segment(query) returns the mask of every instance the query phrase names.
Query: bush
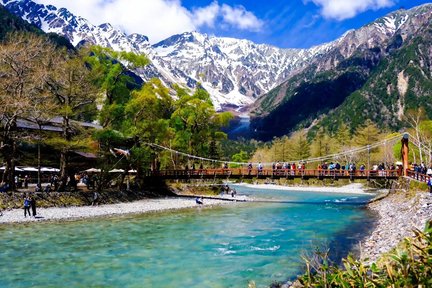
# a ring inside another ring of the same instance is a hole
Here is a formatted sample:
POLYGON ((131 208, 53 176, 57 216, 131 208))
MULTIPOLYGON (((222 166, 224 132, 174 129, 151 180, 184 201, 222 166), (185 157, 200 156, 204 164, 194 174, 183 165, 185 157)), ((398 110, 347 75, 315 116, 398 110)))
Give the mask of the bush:
POLYGON ((299 282, 305 287, 432 287, 432 221, 430 221, 423 232, 416 229, 414 238, 405 238, 401 244, 391 252, 381 258, 378 262, 379 264, 374 263, 370 264, 357 260, 351 255, 342 260, 343 268, 338 267, 330 263, 328 259, 328 251, 323 253, 318 251, 315 254, 315 259, 306 259, 306 273, 299 278, 299 282))

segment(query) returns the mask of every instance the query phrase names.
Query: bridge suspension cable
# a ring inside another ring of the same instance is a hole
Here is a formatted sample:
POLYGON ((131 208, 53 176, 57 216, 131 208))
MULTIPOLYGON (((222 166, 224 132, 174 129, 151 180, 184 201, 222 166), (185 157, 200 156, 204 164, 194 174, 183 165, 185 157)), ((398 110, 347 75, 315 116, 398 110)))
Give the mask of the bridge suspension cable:
POLYGON ((409 133, 405 133, 408 134, 410 138, 410 142, 416 146, 419 150, 423 150, 423 151, 428 153, 428 155, 432 155, 432 150, 429 146, 428 148, 424 143, 419 142, 417 138, 413 136, 409 133))
MULTIPOLYGON (((400 139, 402 135, 408 133, 401 133, 391 137, 369 145, 354 148, 349 150, 336 153, 319 157, 315 157, 303 159, 299 159, 287 161, 283 162, 291 163, 300 162, 309 163, 320 162, 332 159, 336 159, 342 157, 356 154, 358 153, 370 151, 370 150, 396 141, 400 139)), ((194 155, 163 146, 155 143, 150 143, 146 142, 142 144, 155 148, 172 152, 185 157, 202 161, 206 161, 216 163, 223 163, 239 165, 247 165, 249 162, 242 162, 228 161, 203 157, 194 155)), ((263 165, 271 165, 271 162, 264 162, 263 165)), ((251 164, 257 164, 256 162, 251 164)))

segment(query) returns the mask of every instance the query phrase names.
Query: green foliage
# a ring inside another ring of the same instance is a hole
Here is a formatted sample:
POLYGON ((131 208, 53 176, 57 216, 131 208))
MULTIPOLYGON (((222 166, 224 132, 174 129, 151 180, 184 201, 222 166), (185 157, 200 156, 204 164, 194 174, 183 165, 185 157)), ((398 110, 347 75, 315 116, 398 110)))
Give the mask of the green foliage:
POLYGON ((205 156, 216 152, 217 148, 211 146, 226 138, 226 134, 219 131, 221 127, 228 125, 232 117, 231 113, 227 112, 221 113, 216 112, 210 100, 209 94, 202 89, 198 89, 191 95, 184 89, 180 87, 176 87, 178 99, 174 105, 174 110, 171 116, 171 125, 176 133, 173 145, 182 151, 185 151, 191 154, 205 156))
MULTIPOLYGON (((308 127, 318 117, 341 105, 350 94, 362 87, 366 80, 367 74, 362 67, 343 69, 333 72, 323 72, 315 74, 309 78, 305 78, 304 74, 309 72, 302 72, 304 77, 294 77, 284 84, 285 89, 282 89, 278 92, 278 97, 274 97, 275 101, 279 101, 268 107, 275 106, 272 110, 266 111, 259 117, 252 118, 251 125, 252 129, 257 130, 256 134, 259 139, 267 140, 272 137, 285 135, 299 128, 308 127), (279 95, 282 91, 284 95, 279 95)), ((265 102, 266 100, 260 100, 265 102)))
POLYGON ((353 144, 356 146, 361 146, 359 147, 370 145, 379 141, 380 137, 380 131, 376 125, 369 119, 367 119, 364 124, 363 126, 359 127, 358 128, 355 132, 355 136, 353 139, 353 144))
POLYGON ((423 232, 416 230, 414 238, 407 238, 403 241, 402 245, 381 260, 378 265, 374 263, 368 264, 355 259, 352 255, 343 260, 343 267, 338 267, 328 261, 328 252, 323 253, 318 251, 314 260, 306 259, 306 273, 298 279, 304 287, 430 287, 432 283, 432 229, 430 221, 423 232))
MULTIPOLYGON (((240 152, 233 155, 232 157, 232 161, 234 162, 247 163, 250 157, 247 152, 243 151, 240 151, 240 152)), ((232 168, 237 168, 242 166, 239 164, 230 164, 231 169, 232 168)))
POLYGON ((309 158, 311 154, 310 153, 310 147, 306 137, 304 133, 298 132, 292 136, 291 149, 289 155, 290 159, 295 160, 303 160, 309 158))
POLYGON ((111 49, 98 46, 93 46, 88 53, 86 60, 94 73, 98 75, 96 82, 99 87, 105 92, 102 110, 100 114, 100 121, 103 127, 111 126, 112 128, 119 129, 124 116, 125 105, 129 101, 131 89, 139 88, 139 85, 134 78, 131 77, 128 69, 135 69, 146 65, 150 62, 145 55, 138 55, 131 52, 122 51, 118 52, 111 49))
MULTIPOLYGON (((332 137, 322 129, 320 129, 312 141, 311 146, 311 155, 314 157, 321 157, 323 156, 332 154, 336 152, 338 147, 339 147, 338 143, 336 139, 332 137)), ((343 138, 346 135, 342 135, 343 138)), ((341 140, 341 143, 343 143, 343 140, 341 140)))
POLYGON ((103 145, 107 147, 113 144, 117 143, 121 143, 125 141, 125 136, 119 132, 115 130, 104 128, 106 129, 96 130, 93 134, 93 138, 98 141, 101 145, 103 145))
POLYGON ((232 140, 229 139, 221 141, 221 149, 223 152, 222 159, 226 160, 231 159, 232 159, 233 155, 242 152, 240 151, 244 151, 250 156, 248 160, 250 159, 250 158, 258 148, 259 147, 263 145, 262 143, 252 139, 251 140, 243 138, 239 138, 235 140, 232 140))

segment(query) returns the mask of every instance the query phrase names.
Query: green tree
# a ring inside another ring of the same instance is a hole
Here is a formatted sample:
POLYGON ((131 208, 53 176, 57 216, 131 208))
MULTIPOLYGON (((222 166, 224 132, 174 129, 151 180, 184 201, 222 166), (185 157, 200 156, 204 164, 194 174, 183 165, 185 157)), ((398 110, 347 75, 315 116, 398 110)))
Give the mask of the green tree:
MULTIPOLYGON (((362 147, 377 143, 381 140, 381 134, 379 129, 375 123, 374 123, 369 119, 365 121, 364 125, 357 128, 354 134, 353 141, 352 140, 353 146, 362 147)), ((368 151, 356 154, 353 160, 355 160, 363 163, 378 162, 382 162, 382 155, 380 155, 380 147, 370 148, 368 151)))
POLYGON ((216 150, 215 147, 220 145, 220 141, 226 138, 226 134, 220 131, 220 128, 227 125, 232 118, 232 114, 228 112, 216 113, 211 101, 208 93, 204 90, 198 88, 192 95, 188 94, 186 90, 177 86, 176 88, 178 99, 174 104, 175 110, 171 117, 171 126, 175 129, 176 133, 175 137, 173 141, 173 146, 181 150, 195 155, 206 156, 215 152, 210 150, 216 150))
POLYGON ((156 79, 152 79, 139 90, 132 92, 132 96, 130 100, 126 105, 125 110, 126 116, 123 122, 122 129, 127 137, 134 139, 133 156, 134 154, 135 167, 141 169, 143 165, 147 166, 151 164, 155 167, 154 161, 159 161, 158 156, 146 143, 154 143, 169 147, 171 144, 169 140, 173 138, 174 132, 170 126, 170 118, 173 111, 173 100, 169 93, 169 89, 164 86, 160 80, 156 79))
POLYGON ((327 133, 325 132, 323 128, 320 128, 317 133, 311 144, 310 149, 311 147, 311 153, 312 157, 320 157, 332 154, 336 152, 338 147, 338 143, 337 140, 332 137, 327 133))
POLYGON ((338 146, 341 148, 350 146, 351 138, 351 134, 348 125, 347 125, 344 123, 342 123, 336 132, 335 138, 336 138, 338 146))
POLYGON ((121 125, 124 114, 125 105, 129 100, 131 90, 139 88, 139 86, 130 75, 129 71, 146 66, 150 63, 149 59, 143 54, 136 54, 132 52, 119 51, 115 51, 111 49, 93 45, 90 49, 89 55, 86 59, 87 63, 91 66, 93 72, 98 75, 97 83, 104 92, 104 96, 101 100, 102 108, 100 112, 100 122, 104 128, 110 126, 116 129, 120 129, 119 125, 121 125))
POLYGON ((310 157, 310 146, 307 140, 306 135, 303 131, 299 131, 294 133, 293 134, 290 138, 290 159, 295 160, 304 160, 310 157))
POLYGON ((374 123, 369 119, 367 119, 364 124, 363 126, 357 128, 354 134, 353 141, 353 145, 358 146, 365 146, 373 144, 379 141, 380 139, 380 131, 376 124, 374 123))
POLYGON ((285 136, 281 138, 276 138, 272 141, 272 145, 273 155, 272 162, 281 161, 283 162, 286 161, 290 154, 289 150, 290 150, 289 138, 285 136))
MULTIPOLYGON (((235 162, 244 163, 248 162, 249 158, 250 158, 247 152, 243 151, 240 151, 240 152, 233 155, 232 157, 232 161, 235 162)), ((237 168, 241 166, 240 164, 231 164, 230 166, 233 168, 237 168)))

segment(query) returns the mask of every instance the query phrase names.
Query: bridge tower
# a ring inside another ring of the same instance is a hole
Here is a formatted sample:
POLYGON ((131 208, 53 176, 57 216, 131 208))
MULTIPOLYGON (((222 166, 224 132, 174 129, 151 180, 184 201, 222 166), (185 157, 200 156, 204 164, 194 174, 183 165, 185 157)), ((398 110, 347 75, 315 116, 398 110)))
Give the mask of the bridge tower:
POLYGON ((407 176, 407 171, 409 163, 408 161, 409 149, 409 136, 406 132, 401 140, 402 144, 401 151, 401 155, 403 166, 403 176, 407 176))

